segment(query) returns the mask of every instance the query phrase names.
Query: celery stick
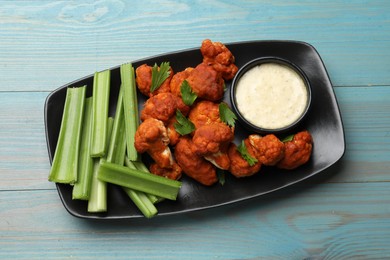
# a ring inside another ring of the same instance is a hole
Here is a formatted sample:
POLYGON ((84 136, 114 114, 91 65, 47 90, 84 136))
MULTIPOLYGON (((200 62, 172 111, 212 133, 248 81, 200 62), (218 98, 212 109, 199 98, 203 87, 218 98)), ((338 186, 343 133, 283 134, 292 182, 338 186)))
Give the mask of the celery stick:
MULTIPOLYGON (((121 86, 118 98, 115 116, 110 142, 108 147, 107 158, 107 162, 123 165, 126 153, 126 137, 124 121, 123 96, 123 89, 121 86)), ((150 218, 157 214, 157 210, 153 204, 149 199, 143 192, 137 191, 124 187, 122 187, 127 194, 135 204, 145 217, 150 218)))
MULTIPOLYGON (((125 165, 130 168, 132 169, 136 169, 145 172, 150 173, 149 169, 148 169, 142 161, 130 161, 126 156, 125 161, 125 165)), ((155 204, 164 200, 164 198, 159 197, 152 194, 147 193, 146 195, 150 200, 153 204, 155 204)))
POLYGON ((145 193, 128 188, 123 188, 124 190, 131 199, 136 205, 146 218, 150 218, 156 215, 158 212, 156 208, 153 204, 152 202, 145 193))
POLYGON ((120 68, 122 86, 123 88, 123 95, 125 122, 126 133, 127 151, 127 155, 131 161, 139 161, 140 159, 139 155, 134 146, 135 133, 138 127, 139 123, 138 107, 137 92, 135 81, 134 69, 131 63, 122 64, 120 68))
MULTIPOLYGON (((157 214, 157 210, 153 204, 158 201, 157 200, 157 196, 149 194, 129 188, 125 187, 122 187, 123 189, 130 198, 135 204, 139 210, 143 213, 145 217, 150 218, 157 214)), ((125 161, 126 166, 132 169, 136 169, 132 162, 131 162, 126 156, 125 161)))
MULTIPOLYGON (((101 158, 96 158, 94 164, 94 168, 92 180, 91 187, 90 197, 88 201, 88 212, 103 212, 107 211, 107 183, 97 178, 100 165, 107 159, 104 157, 101 158)), ((107 121, 108 133, 106 137, 106 142, 108 143, 110 139, 110 135, 112 130, 114 118, 109 117, 107 121)))
MULTIPOLYGON (((124 187, 122 187, 123 189, 141 212, 143 213, 145 217, 150 218, 157 214, 157 210, 153 204, 157 202, 158 201, 158 197, 141 191, 134 190, 130 188, 124 187)), ((131 170, 136 168, 130 164, 133 163, 127 158, 126 158, 126 166, 130 165, 131 170)))
POLYGON ((74 184, 77 180, 77 173, 79 152, 79 148, 82 124, 86 89, 86 85, 78 88, 67 88, 66 97, 64 106, 64 110, 61 123, 60 131, 55 152, 54 157, 48 179, 50 181, 58 183, 67 183, 74 184))
POLYGON ((148 193, 165 198, 172 200, 176 200, 179 191, 181 186, 181 182, 169 179, 159 176, 137 170, 131 169, 128 167, 106 162, 102 162, 99 169, 98 173, 98 177, 100 180, 108 182, 136 190, 148 193))
POLYGON ((146 195, 153 204, 156 204, 162 201, 164 201, 164 198, 160 197, 157 196, 149 193, 146 193, 146 195))
POLYGON ((141 171, 147 172, 151 172, 149 170, 142 161, 134 161, 136 162, 132 162, 135 168, 141 171))
POLYGON ((112 129, 110 141, 108 146, 107 159, 106 161, 118 164, 123 165, 126 153, 126 141, 125 124, 123 104, 123 89, 121 86, 120 90, 117 103, 116 111, 113 124, 113 129, 112 129))
POLYGON ((94 158, 93 174, 91 186, 90 197, 88 201, 88 212, 106 212, 107 210, 107 183, 98 179, 97 177, 100 164, 100 160, 98 158, 94 158))
POLYGON ((106 137, 107 135, 107 123, 109 106, 110 84, 110 70, 100 72, 96 72, 94 76, 93 89, 93 119, 92 132, 91 155, 93 157, 101 157, 105 155, 107 147, 106 137))
POLYGON ((92 179, 93 169, 93 160, 90 156, 91 135, 92 117, 92 97, 90 97, 85 99, 84 118, 82 126, 82 131, 80 145, 80 153, 78 163, 78 179, 73 188, 72 197, 74 199, 88 200, 90 195, 90 188, 92 179))

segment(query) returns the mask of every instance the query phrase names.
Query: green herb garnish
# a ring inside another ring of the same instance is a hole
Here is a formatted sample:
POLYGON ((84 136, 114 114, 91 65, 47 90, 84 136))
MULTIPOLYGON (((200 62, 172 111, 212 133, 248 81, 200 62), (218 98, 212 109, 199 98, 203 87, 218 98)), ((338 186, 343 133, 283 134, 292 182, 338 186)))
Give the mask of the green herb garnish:
POLYGON ((217 175, 218 181, 221 186, 224 186, 225 182, 225 171, 221 169, 218 168, 217 171, 217 175))
POLYGON ((250 155, 244 142, 243 140, 240 145, 237 148, 237 149, 240 153, 243 158, 247 161, 250 166, 256 165, 254 164, 258 162, 258 160, 250 155))
POLYGON ((281 139, 281 142, 285 143, 286 142, 292 141, 294 137, 294 134, 290 134, 292 135, 285 136, 285 137, 281 139))
POLYGON ((187 80, 184 80, 181 85, 180 92, 181 90, 182 99, 185 105, 186 104, 187 106, 191 106, 197 98, 197 94, 193 92, 190 85, 187 80))
POLYGON ((189 134, 195 130, 195 127, 193 123, 182 114, 180 110, 177 109, 176 114, 176 118, 177 122, 174 125, 176 131, 181 135, 185 135, 189 134))
POLYGON ((152 76, 150 92, 153 92, 160 87, 163 82, 170 76, 170 66, 169 62, 162 62, 158 68, 156 62, 152 68, 152 76))
POLYGON ((232 112, 226 103, 223 102, 219 104, 219 112, 221 120, 228 125, 232 127, 234 127, 235 123, 236 118, 237 119, 236 115, 232 112))

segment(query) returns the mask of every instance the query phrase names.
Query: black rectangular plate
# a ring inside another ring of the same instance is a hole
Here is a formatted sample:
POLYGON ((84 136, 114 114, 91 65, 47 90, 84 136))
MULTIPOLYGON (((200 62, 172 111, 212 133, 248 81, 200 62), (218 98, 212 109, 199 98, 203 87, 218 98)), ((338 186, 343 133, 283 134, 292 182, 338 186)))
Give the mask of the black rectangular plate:
MULTIPOLYGON (((226 44, 236 58, 236 64, 239 68, 254 58, 266 56, 277 56, 291 61, 299 66, 306 74, 312 86, 312 107, 302 127, 310 131, 313 137, 314 143, 311 160, 306 164, 292 171, 286 171, 275 168, 262 168, 259 173, 251 177, 238 179, 227 173, 224 186, 217 184, 211 187, 205 187, 185 176, 182 179, 182 186, 177 201, 163 201, 157 205, 159 215, 169 215, 210 208, 245 200, 266 194, 283 188, 304 180, 324 170, 337 162, 343 155, 345 151, 345 143, 343 126, 337 102, 332 85, 324 65, 317 51, 310 45, 304 42, 288 41, 251 41, 226 44)), ((92 214, 87 212, 87 205, 85 201, 72 200, 72 189, 70 185, 57 184, 58 192, 63 204, 70 214, 81 218, 102 219, 114 219, 137 218, 143 216, 121 189, 113 184, 108 186, 108 211, 104 213, 92 214)), ((52 162, 58 137, 64 105, 67 87, 87 85, 88 89, 87 95, 91 95, 93 80, 93 74, 65 85, 52 92, 47 98, 45 104, 45 125, 47 144, 50 162, 52 162)), ((194 67, 202 61, 201 51, 197 48, 161 55, 132 62, 135 68, 144 63, 151 65, 165 61, 169 61, 174 71, 178 72, 188 67, 194 67)), ((119 66, 111 69, 111 81, 110 114, 114 115, 120 82, 119 66)), ((237 124, 236 129, 236 143, 250 133, 237 124)), ((139 95, 139 108, 141 111, 145 97, 139 95)), ((229 91, 225 92, 224 101, 230 105, 229 96, 229 91)), ((227 81, 225 87, 230 88, 231 81, 227 81)))

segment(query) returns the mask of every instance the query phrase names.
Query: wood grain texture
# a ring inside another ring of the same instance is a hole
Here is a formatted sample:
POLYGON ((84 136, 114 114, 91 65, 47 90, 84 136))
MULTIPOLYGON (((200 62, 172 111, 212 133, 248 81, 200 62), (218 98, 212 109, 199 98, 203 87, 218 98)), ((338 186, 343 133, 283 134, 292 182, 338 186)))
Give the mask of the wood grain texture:
POLYGON ((198 1, 168 0, 128 1, 120 0, 77 1, 0 1, 0 259, 244 259, 390 259, 390 174, 390 1, 284 1, 220 0, 198 1), (346 152, 340 162, 315 178, 272 194, 248 201, 223 207, 181 215, 126 221, 91 221, 76 218, 67 213, 61 203, 54 184, 47 181, 50 166, 47 153, 44 129, 44 101, 48 94, 58 87, 91 73, 127 62, 163 53, 198 47, 204 38, 225 42, 283 39, 304 41, 313 45, 321 56, 334 86, 345 128, 346 152))
POLYGON ((137 1, 102 0, 94 2, 83 3, 63 1, 0 1, 0 63, 2 83, 2 90, 51 90, 96 71, 106 69, 123 63, 158 54, 189 48, 198 47, 203 39, 208 38, 224 42, 231 42, 252 40, 287 39, 305 41, 312 44, 320 53, 335 85, 390 85, 388 75, 390 71, 390 55, 387 50, 390 45, 390 1, 337 1, 303 2, 269 1, 137 1))
POLYGON ((335 88, 335 93, 339 104, 344 126, 346 142, 346 150, 340 171, 344 174, 336 175, 334 181, 362 182, 379 181, 389 181, 390 157, 390 142, 389 138, 390 134, 390 90, 389 86, 373 86, 369 87, 335 88))
POLYGON ((48 92, 0 92, 0 129, 0 170, 2 178, 0 186, 0 190, 31 189, 55 188, 47 180, 50 167, 46 143, 44 125, 44 103, 48 92))
POLYGON ((370 258, 390 256, 390 250, 384 237, 390 237, 390 183, 353 184, 327 184, 310 187, 299 186, 300 190, 292 190, 280 193, 272 198, 254 200, 204 212, 170 217, 129 221, 111 222, 88 221, 77 219, 67 214, 58 199, 55 191, 35 191, 33 196, 28 192, 5 192, 0 202, 1 217, 0 258, 81 258, 105 259, 118 257, 122 259, 208 259, 212 258, 235 259, 266 257, 277 259, 302 259, 306 258, 321 259, 370 258))

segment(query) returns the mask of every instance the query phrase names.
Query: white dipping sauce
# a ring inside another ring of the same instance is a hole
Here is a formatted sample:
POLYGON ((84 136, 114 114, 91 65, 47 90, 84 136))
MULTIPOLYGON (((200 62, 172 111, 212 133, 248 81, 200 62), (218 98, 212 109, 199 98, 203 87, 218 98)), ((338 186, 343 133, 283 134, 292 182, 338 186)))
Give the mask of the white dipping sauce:
POLYGON ((296 121, 303 113, 306 107, 308 96, 306 85, 301 76, 294 70, 286 66, 275 63, 265 63, 254 67, 249 70, 240 78, 236 87, 236 101, 238 109, 242 115, 251 123, 259 127, 270 129, 278 129, 289 125, 296 121))

